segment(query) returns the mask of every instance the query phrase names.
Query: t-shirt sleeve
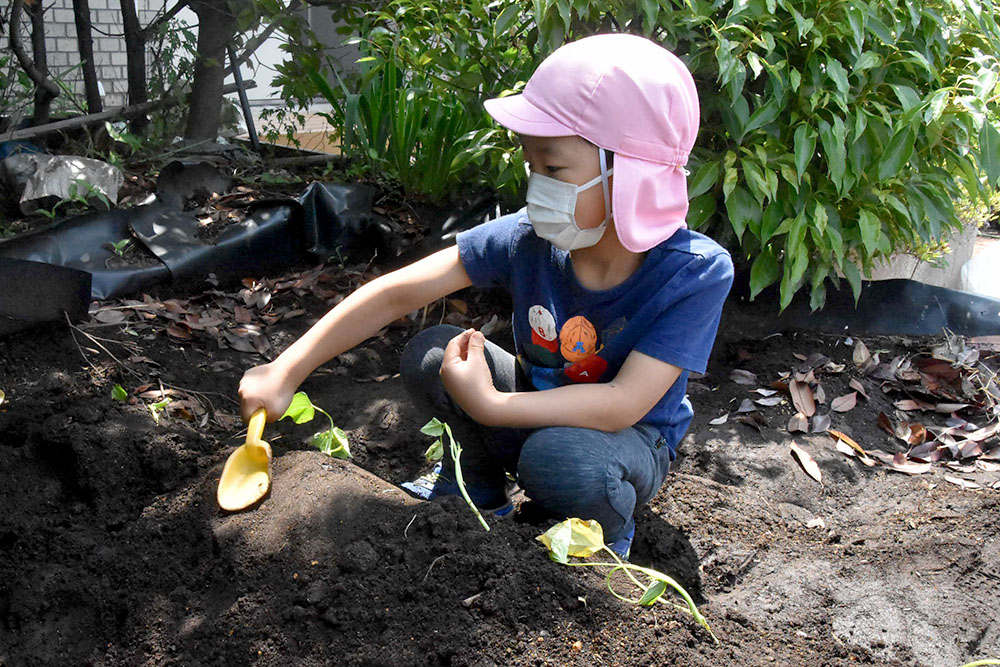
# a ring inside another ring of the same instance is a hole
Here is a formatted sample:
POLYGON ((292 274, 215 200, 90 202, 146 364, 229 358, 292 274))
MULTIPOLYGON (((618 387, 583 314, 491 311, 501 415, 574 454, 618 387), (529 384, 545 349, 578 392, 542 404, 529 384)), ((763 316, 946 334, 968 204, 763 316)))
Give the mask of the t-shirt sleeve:
POLYGON ((517 230, 518 220, 516 215, 507 215, 479 225, 457 235, 457 243, 462 264, 474 285, 485 288, 510 286, 511 281, 512 247, 517 230))
POLYGON ((733 282, 733 265, 730 256, 724 250, 711 255, 694 257, 670 282, 661 293, 663 308, 634 348, 639 352, 685 369, 700 373, 705 372, 717 332, 724 303, 733 282))

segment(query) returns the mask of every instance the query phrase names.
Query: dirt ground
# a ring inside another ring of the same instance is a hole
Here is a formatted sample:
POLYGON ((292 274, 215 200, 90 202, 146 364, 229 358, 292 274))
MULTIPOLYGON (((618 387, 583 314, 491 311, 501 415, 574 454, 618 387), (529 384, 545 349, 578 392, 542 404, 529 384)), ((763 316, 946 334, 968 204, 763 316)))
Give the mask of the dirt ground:
MULTIPOLYGON (((215 492, 223 462, 240 440, 234 393, 243 370, 262 361, 260 354, 236 351, 195 330, 166 332, 167 320, 153 312, 119 323, 95 320, 74 332, 63 324, 7 336, 0 345, 0 542, 0 665, 855 665, 952 665, 1000 655, 1000 490, 990 488, 1000 473, 978 471, 976 490, 943 479, 956 473, 937 462, 927 474, 908 475, 846 457, 828 433, 788 434, 791 403, 757 407, 758 420, 738 421, 737 407, 818 351, 846 369, 821 375, 828 400, 847 393, 852 378, 867 388, 854 409, 832 415, 832 426, 870 450, 899 451, 899 441, 877 427, 878 413, 892 414, 894 397, 857 371, 843 333, 773 332, 764 309, 731 298, 707 376, 690 384, 696 417, 661 493, 639 513, 632 561, 671 574, 691 592, 720 641, 718 645, 686 614, 663 604, 646 610, 610 596, 602 572, 553 564, 535 538, 554 522, 522 498, 514 518, 491 519, 487 534, 460 500, 417 502, 394 486, 421 471, 428 440, 418 429, 430 417, 412 409, 395 374, 404 341, 422 324, 446 316, 439 309, 395 328, 328 364, 302 387, 347 431, 355 457, 351 463, 329 458, 305 444, 316 424, 278 423, 264 432, 274 449, 272 493, 254 510, 229 515, 217 508, 215 492), (812 455, 822 473, 822 484, 809 477, 790 454, 792 440, 812 455), (185 408, 149 409, 162 383, 185 408), (758 385, 739 385, 729 378, 734 367, 756 374, 758 385), (115 383, 132 395, 130 404, 111 399, 115 383)), ((328 299, 301 296, 284 307, 305 310, 261 328, 268 356, 285 347, 325 310, 328 299)), ((448 317, 478 323, 507 316, 491 296, 470 291, 448 317)), ((885 359, 927 351, 937 340, 861 337, 885 359)))

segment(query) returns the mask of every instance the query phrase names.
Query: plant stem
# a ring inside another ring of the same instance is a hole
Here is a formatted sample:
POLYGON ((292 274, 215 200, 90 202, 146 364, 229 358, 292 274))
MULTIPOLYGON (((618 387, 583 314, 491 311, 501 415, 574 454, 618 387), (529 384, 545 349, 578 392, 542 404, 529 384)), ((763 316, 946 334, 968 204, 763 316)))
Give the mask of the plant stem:
POLYGON ((449 438, 450 451, 454 464, 456 482, 462 496, 486 531, 490 531, 490 527, 478 509, 469 496, 465 486, 460 463, 461 449, 460 445, 454 437, 449 426, 444 423, 444 428, 449 438))

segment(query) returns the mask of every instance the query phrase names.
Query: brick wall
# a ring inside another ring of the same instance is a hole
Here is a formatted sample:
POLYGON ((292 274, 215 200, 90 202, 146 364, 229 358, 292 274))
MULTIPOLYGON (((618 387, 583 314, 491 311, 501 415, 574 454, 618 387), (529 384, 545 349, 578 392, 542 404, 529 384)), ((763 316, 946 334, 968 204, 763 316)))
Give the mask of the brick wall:
MULTIPOLYGON (((91 14, 94 57, 98 79, 104 88, 103 104, 107 108, 126 104, 127 92, 126 56, 119 0, 89 0, 91 14)), ((53 0, 46 3, 45 23, 48 67, 52 75, 60 78, 79 93, 81 102, 83 98, 83 86, 72 5, 72 0, 53 0)), ((163 6, 162 0, 135 0, 141 26, 146 26, 163 6)))

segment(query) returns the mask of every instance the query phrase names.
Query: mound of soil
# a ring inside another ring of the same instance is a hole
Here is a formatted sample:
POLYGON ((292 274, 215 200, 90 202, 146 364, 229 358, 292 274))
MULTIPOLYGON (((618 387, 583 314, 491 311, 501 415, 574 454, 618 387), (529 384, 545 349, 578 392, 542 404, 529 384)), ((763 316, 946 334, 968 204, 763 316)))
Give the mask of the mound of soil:
MULTIPOLYGON (((790 457, 789 403, 758 407, 757 418, 737 421, 737 409, 753 388, 729 381, 734 367, 753 372, 765 387, 815 352, 848 369, 823 378, 829 398, 848 393, 850 379, 866 381, 869 399, 833 417, 833 427, 870 449, 897 450, 894 439, 876 426, 879 412, 892 413, 892 398, 857 374, 843 336, 791 331, 770 337, 769 317, 736 300, 727 310, 708 375, 690 384, 697 415, 663 490, 638 516, 632 562, 662 570, 688 588, 721 641, 718 645, 686 613, 664 605, 644 609, 618 600, 606 590, 603 573, 553 564, 534 538, 553 522, 521 497, 515 517, 491 520, 486 533, 459 498, 426 503, 412 499, 394 485, 419 473, 428 440, 418 429, 430 417, 412 408, 395 373, 401 346, 426 317, 390 330, 316 372, 302 387, 347 430, 355 457, 350 463, 328 458, 304 444, 316 426, 278 423, 265 431, 275 453, 271 494, 253 510, 229 515, 217 508, 215 490, 223 462, 239 440, 234 393, 243 370, 262 361, 260 355, 225 348, 212 337, 171 338, 164 329, 130 329, 128 323, 93 323, 84 333, 59 326, 6 338, 0 355, 0 458, 0 665, 505 665, 514 664, 739 665, 951 665, 1000 654, 999 491, 947 483, 943 466, 913 477, 847 458, 827 433, 795 434, 793 440, 812 455, 823 475, 820 485, 790 457), (162 387, 196 399, 202 410, 151 410, 147 386, 162 387), (111 400, 111 387, 120 382, 132 396, 130 404, 111 400), (123 355, 113 340, 137 345, 123 355)), ((327 308, 314 300, 304 316, 281 319, 264 328, 271 353, 283 349, 327 308)), ((935 340, 865 339, 886 358, 926 349, 935 340)), ((468 296, 462 316, 487 318, 497 307, 490 299, 468 296)), ((615 576, 616 590, 628 591, 625 579, 615 576)))

